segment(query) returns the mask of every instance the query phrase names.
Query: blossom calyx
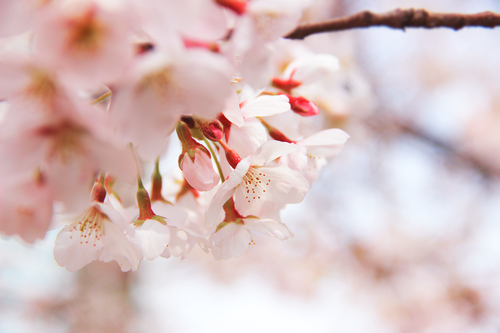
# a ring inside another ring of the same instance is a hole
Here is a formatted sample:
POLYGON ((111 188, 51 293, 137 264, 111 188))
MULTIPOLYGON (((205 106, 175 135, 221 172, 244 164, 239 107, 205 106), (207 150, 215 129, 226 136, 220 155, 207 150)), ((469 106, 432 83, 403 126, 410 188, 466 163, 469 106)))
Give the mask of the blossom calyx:
POLYGON ((149 194, 142 184, 140 177, 138 177, 138 183, 137 200, 139 211, 139 215, 138 219, 134 222, 134 226, 141 226, 147 220, 154 220, 166 226, 165 218, 162 217, 155 214, 152 209, 149 194))
POLYGON ((237 212, 234 206, 234 202, 233 198, 229 198, 231 199, 227 200, 223 207, 225 213, 225 217, 223 221, 218 225, 215 232, 217 232, 228 224, 231 223, 235 223, 241 225, 245 224, 244 223, 243 219, 245 218, 237 212))
POLYGON ((199 149, 209 157, 211 156, 208 150, 202 145, 197 142, 192 138, 191 133, 187 125, 184 121, 180 121, 177 125, 176 131, 182 146, 182 153, 179 157, 178 163, 181 170, 182 168, 183 160, 186 155, 190 158, 193 163, 196 155, 196 150, 199 149))

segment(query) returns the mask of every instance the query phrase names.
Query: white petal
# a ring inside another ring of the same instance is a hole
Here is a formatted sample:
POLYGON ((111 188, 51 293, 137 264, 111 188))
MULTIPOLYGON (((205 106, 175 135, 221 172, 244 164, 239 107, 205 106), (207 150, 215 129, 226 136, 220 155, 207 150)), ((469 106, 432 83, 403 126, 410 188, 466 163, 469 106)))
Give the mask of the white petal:
POLYGON ((344 144, 351 137, 347 133, 340 129, 328 129, 319 132, 304 139, 297 144, 304 146, 323 146, 344 144))
POLYGON ((239 162, 236 169, 232 172, 228 178, 220 187, 209 206, 205 214, 205 219, 207 228, 212 228, 222 221, 218 221, 219 216, 225 202, 232 196, 234 192, 236 187, 241 183, 250 166, 250 158, 246 158, 239 162))
POLYGON ((54 257, 57 263, 70 271, 76 271, 98 258, 100 250, 103 248, 103 244, 101 240, 96 241, 94 247, 94 242, 88 242, 81 237, 79 233, 74 231, 73 225, 68 225, 61 230, 56 238, 54 250, 54 257))
POLYGON ((300 203, 310 188, 310 183, 299 171, 292 170, 285 166, 273 166, 271 167, 263 167, 259 169, 272 181, 269 189, 266 193, 271 201, 284 204, 293 203, 300 203))
POLYGON ((252 239, 251 232, 242 226, 234 223, 230 223, 225 226, 216 233, 211 236, 212 249, 212 253, 215 259, 219 260, 222 259, 236 258, 242 255, 248 247, 252 239))
POLYGON ((298 58, 288 65, 284 73, 284 77, 289 77, 293 72, 293 79, 301 82, 304 84, 312 83, 323 78, 328 74, 338 70, 340 67, 338 58, 332 55, 326 54, 312 54, 298 58))
POLYGON ((264 117, 282 113, 286 112, 290 110, 290 106, 289 101, 287 96, 283 95, 277 95, 273 96, 269 95, 263 95, 251 100, 250 100, 241 108, 241 112, 244 118, 259 117, 264 117))
POLYGON ((257 150, 252 158, 251 165, 254 166, 262 166, 271 161, 279 157, 293 152, 297 150, 297 147, 293 144, 271 140, 265 143, 257 150))
POLYGON ((135 271, 137 269, 142 258, 140 249, 128 240, 120 229, 111 222, 104 221, 103 224, 104 230, 103 241, 104 247, 99 257, 99 259, 105 262, 108 262, 112 260, 116 260, 120 266, 121 270, 125 272, 131 270, 135 271))
POLYGON ((184 255, 190 248, 188 240, 188 234, 184 230, 174 227, 170 228, 171 233, 171 237, 168 248, 170 254, 174 257, 184 256, 184 255))
POLYGON ((234 124, 240 127, 244 125, 244 120, 239 104, 238 96, 237 92, 232 88, 230 94, 226 101, 225 106, 222 112, 226 118, 234 124))
POLYGON ((244 158, 254 153, 260 146, 266 142, 268 137, 267 132, 263 125, 258 120, 254 119, 249 119, 244 121, 244 126, 240 127, 232 127, 231 130, 228 142, 228 145, 238 153, 240 157, 244 158))
POLYGON ((245 219, 244 224, 245 228, 254 231, 260 232, 279 239, 284 240, 290 238, 290 233, 286 225, 280 222, 275 221, 271 219, 245 219))
POLYGON ((157 221, 151 220, 147 220, 139 227, 135 228, 135 235, 134 239, 136 244, 141 248, 143 255, 146 260, 152 260, 158 257, 165 249, 169 243, 170 239, 170 232, 167 226, 162 224, 157 221))

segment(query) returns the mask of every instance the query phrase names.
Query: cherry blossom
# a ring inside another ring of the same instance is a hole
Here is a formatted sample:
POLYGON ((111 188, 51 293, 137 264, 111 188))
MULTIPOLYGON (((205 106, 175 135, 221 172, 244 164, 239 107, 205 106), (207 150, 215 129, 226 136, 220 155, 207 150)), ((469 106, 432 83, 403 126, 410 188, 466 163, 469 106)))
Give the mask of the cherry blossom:
POLYGON ((225 219, 218 225, 215 233, 211 235, 210 240, 212 248, 212 253, 215 259, 219 260, 222 259, 236 258, 242 255, 246 250, 253 239, 251 235, 251 231, 255 231, 263 233, 281 240, 285 240, 293 236, 284 224, 269 218, 260 219, 255 217, 244 217, 235 210, 233 199, 229 199, 224 205, 225 219))
POLYGON ((92 195, 93 199, 90 205, 81 216, 75 219, 74 222, 63 228, 57 237, 54 252, 54 256, 58 264, 65 267, 70 271, 76 271, 93 261, 98 259, 106 262, 113 260, 117 261, 123 271, 136 270, 142 258, 140 250, 131 240, 134 234, 133 228, 127 224, 120 214, 108 203, 103 203, 105 194, 103 194, 104 188, 99 182, 94 187, 92 195))
POLYGON ((96 260, 117 261, 123 271, 136 270, 141 260, 174 257, 185 259, 196 246, 220 260, 241 256, 252 241, 252 232, 257 231, 282 240, 293 236, 280 219, 280 213, 287 204, 301 203, 327 159, 338 154, 349 136, 339 128, 320 131, 322 100, 329 98, 328 86, 339 67, 339 60, 330 54, 315 54, 303 41, 285 42, 282 37, 298 26, 310 0, 149 0, 68 0, 62 1, 0 0, 0 160, 0 233, 32 243, 43 238, 49 229, 61 227, 53 252, 57 263, 73 272, 96 260), (177 175, 166 165, 178 157, 177 175), (152 171, 154 168, 148 190, 141 179, 152 171))
POLYGON ((207 210, 205 217, 208 229, 213 227, 222 209, 223 204, 230 198, 234 196, 236 210, 245 216, 253 215, 259 217, 271 212, 277 205, 291 203, 300 203, 311 186, 305 177, 299 172, 282 165, 271 163, 278 157, 294 152, 298 149, 292 144, 274 141, 269 141, 264 144, 252 155, 244 159, 240 160, 226 182, 222 184, 207 210))

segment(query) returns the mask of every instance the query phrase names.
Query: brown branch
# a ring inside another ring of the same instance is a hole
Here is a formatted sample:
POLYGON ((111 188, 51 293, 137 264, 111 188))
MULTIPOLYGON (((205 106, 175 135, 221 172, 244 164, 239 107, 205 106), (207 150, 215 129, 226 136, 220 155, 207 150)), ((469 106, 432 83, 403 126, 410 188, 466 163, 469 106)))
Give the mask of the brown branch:
POLYGON ((300 25, 292 32, 284 37, 291 39, 302 39, 310 35, 318 33, 332 32, 360 28, 364 28, 376 26, 384 26, 396 29, 417 28, 432 28, 445 27, 458 30, 464 27, 476 27, 493 28, 500 25, 500 15, 490 11, 474 14, 446 13, 435 13, 429 12, 423 9, 397 9, 389 12, 378 14, 367 11, 360 12, 352 15, 321 22, 300 25))

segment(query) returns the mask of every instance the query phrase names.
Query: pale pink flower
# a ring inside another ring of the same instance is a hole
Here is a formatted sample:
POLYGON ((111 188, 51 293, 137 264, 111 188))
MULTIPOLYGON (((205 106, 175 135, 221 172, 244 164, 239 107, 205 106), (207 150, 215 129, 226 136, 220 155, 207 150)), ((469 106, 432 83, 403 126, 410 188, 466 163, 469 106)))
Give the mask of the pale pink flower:
MULTIPOLYGON (((253 153, 263 144, 267 141, 267 132, 260 122, 255 117, 265 117, 283 113, 290 110, 290 106, 288 99, 285 95, 268 95, 252 96, 244 100, 240 101, 236 93, 233 89, 230 96, 227 100, 222 114, 231 122, 224 122, 226 138, 228 145, 236 151, 243 158, 253 153)), ((242 95, 246 97, 243 90, 242 95)), ((246 87, 247 91, 250 88, 246 87)))
POLYGON ((309 181, 299 172, 291 169, 286 166, 270 163, 281 156, 294 152, 298 149, 292 144, 274 141, 269 141, 264 144, 252 155, 240 161, 227 180, 221 185, 207 210, 205 216, 207 227, 212 228, 220 215, 224 203, 234 195, 235 207, 238 212, 245 216, 253 215, 259 217, 269 213, 282 204, 301 202, 310 187, 309 181))
POLYGON ((23 240, 29 243, 33 243, 37 239, 43 239, 51 221, 53 208, 53 196, 42 175, 36 170, 20 174, 14 174, 8 170, 4 170, 0 177, 0 232, 8 236, 16 234, 20 236, 23 240))
POLYGON ((131 241, 134 235, 134 230, 121 216, 112 206, 106 203, 93 202, 85 212, 71 224, 63 228, 57 236, 54 251, 54 256, 58 264, 65 267, 70 271, 75 271, 80 269, 91 262, 98 259, 102 261, 107 262, 114 260, 118 262, 122 271, 136 270, 142 258, 140 249, 131 241))
POLYGON ((231 198, 224 205, 225 217, 223 221, 218 225, 216 231, 210 237, 210 241, 214 258, 218 260, 223 259, 236 258, 240 256, 245 252, 249 245, 253 240, 251 231, 255 231, 263 233, 281 240, 285 240, 293 236, 284 224, 269 218, 260 219, 255 217, 243 217, 235 208, 231 198))
POLYGON ((57 91, 46 104, 39 102, 34 103, 29 99, 20 97, 10 100, 10 106, 0 132, 3 138, 0 145, 5 153, 7 164, 11 165, 14 173, 28 172, 39 168, 53 194, 55 199, 64 203, 69 210, 80 210, 84 207, 92 179, 98 171, 106 171, 120 178, 131 179, 135 172, 134 162, 129 150, 124 147, 119 147, 114 141, 112 129, 107 123, 102 113, 67 93, 57 91), (26 120, 26 112, 30 116, 26 120), (40 111, 36 109, 42 107, 40 111))
POLYGON ((327 164, 327 158, 332 158, 339 154, 343 146, 350 137, 347 133, 339 129, 328 129, 317 133, 297 142, 298 150, 283 157, 283 162, 291 168, 299 171, 312 183, 316 181, 320 171, 327 164))
POLYGON ((35 31, 35 51, 37 55, 62 70, 67 78, 77 84, 89 85, 101 82, 109 82, 117 78, 121 73, 132 56, 132 47, 129 41, 129 37, 134 30, 138 28, 138 23, 131 8, 122 1, 73 0, 60 3, 41 13, 35 31))
POLYGON ((180 54, 152 52, 141 57, 130 69, 114 93, 114 97, 110 112, 118 128, 118 133, 125 142, 132 142, 142 158, 152 160, 164 151, 166 137, 173 129, 177 120, 181 114, 193 114, 212 120, 223 107, 225 99, 230 92, 229 81, 230 76, 228 63, 223 57, 201 50, 184 50, 180 54))

